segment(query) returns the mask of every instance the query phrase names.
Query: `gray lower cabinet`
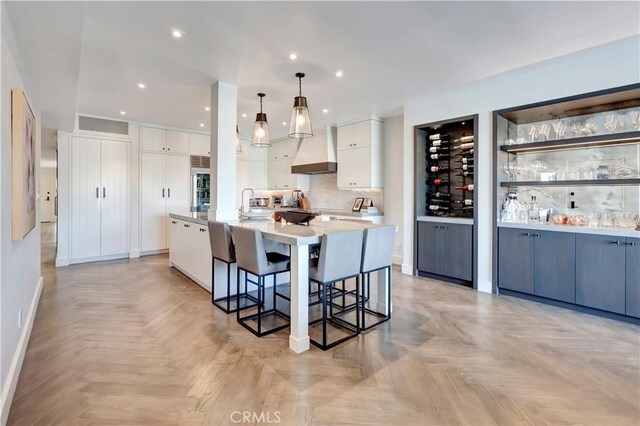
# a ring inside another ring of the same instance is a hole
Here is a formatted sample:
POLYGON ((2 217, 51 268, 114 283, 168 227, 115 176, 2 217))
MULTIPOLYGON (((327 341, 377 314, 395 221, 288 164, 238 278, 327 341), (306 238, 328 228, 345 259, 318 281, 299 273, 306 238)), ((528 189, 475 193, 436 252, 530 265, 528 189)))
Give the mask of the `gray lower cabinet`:
POLYGON ((576 259, 576 253, 575 249, 576 239, 575 234, 570 233, 547 231, 532 232, 535 243, 534 256, 534 278, 533 293, 539 296, 571 303, 575 303, 576 275, 575 271, 576 259))
POLYGON ((626 315, 640 318, 640 238, 626 238, 625 243, 626 269, 626 315))
POLYGON ((531 236, 531 232, 527 230, 506 227, 499 229, 498 242, 498 253, 499 257, 498 274, 498 287, 520 292, 533 294, 534 280, 534 240, 531 236))
POLYGON ((419 271, 445 276, 461 280, 472 281, 473 277, 473 225, 427 222, 420 221, 417 225, 418 230, 417 241, 417 265, 419 271))
POLYGON ((430 222, 418 222, 417 248, 418 252, 417 262, 419 271, 427 272, 435 274, 442 275, 442 234, 439 229, 441 225, 430 222))
POLYGON ((577 234, 576 239, 576 303, 584 306, 621 314, 625 314, 626 304, 625 237, 577 234))

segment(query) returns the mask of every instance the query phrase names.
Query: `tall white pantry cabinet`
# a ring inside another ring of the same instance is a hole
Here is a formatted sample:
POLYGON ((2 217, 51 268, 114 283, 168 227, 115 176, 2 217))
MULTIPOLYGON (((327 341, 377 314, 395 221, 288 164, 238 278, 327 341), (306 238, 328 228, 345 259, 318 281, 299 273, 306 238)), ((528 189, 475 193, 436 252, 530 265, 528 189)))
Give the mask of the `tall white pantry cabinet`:
POLYGON ((76 262, 108 257, 128 255, 129 247, 129 174, 130 142, 80 137, 73 136, 71 140, 70 207, 72 220, 70 222, 70 260, 76 262))
POLYGON ((190 172, 189 139, 189 133, 149 127, 140 127, 141 162, 141 184, 140 188, 141 200, 141 252, 145 254, 168 249, 168 235, 169 213, 188 211, 190 204, 190 172))

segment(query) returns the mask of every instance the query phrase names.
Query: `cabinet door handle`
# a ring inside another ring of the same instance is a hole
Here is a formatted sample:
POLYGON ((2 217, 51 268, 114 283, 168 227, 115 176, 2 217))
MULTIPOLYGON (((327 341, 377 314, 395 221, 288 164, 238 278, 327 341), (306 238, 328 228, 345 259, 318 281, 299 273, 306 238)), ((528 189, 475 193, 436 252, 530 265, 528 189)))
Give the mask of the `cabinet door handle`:
POLYGON ((525 233, 521 235, 528 237, 529 237, 532 235, 529 233, 525 233))
POLYGON ((202 228, 200 228, 200 232, 206 232, 206 230, 202 228))
POLYGON ((620 241, 611 241, 611 244, 616 244, 614 245, 620 246, 620 241))
POLYGON ((626 242, 625 245, 635 247, 637 245, 636 242, 626 242))
POLYGON ((99 187, 96 187, 96 198, 99 198, 99 187))
POLYGON ((167 188, 167 193, 168 197, 166 198, 170 198, 170 188, 167 188))
POLYGON ((163 150, 165 150, 164 146, 162 149, 163 150))
POLYGON ((167 151, 170 151, 170 148, 167 148, 167 151))
POLYGON ((177 224, 177 222, 175 221, 171 221, 172 224, 177 224))
POLYGON ((437 225, 432 226, 436 229, 439 229, 441 227, 437 225))
POLYGON ((541 237, 541 234, 537 233, 532 235, 534 236, 532 237, 541 237))
POLYGON ((182 225, 186 228, 190 227, 190 225, 186 224, 182 225))
POLYGON ((441 229, 448 229, 448 226, 442 226, 441 229))
POLYGON ((103 198, 106 198, 106 187, 103 187, 103 198))
POLYGON ((165 188, 163 188, 162 191, 162 198, 165 198, 165 188))

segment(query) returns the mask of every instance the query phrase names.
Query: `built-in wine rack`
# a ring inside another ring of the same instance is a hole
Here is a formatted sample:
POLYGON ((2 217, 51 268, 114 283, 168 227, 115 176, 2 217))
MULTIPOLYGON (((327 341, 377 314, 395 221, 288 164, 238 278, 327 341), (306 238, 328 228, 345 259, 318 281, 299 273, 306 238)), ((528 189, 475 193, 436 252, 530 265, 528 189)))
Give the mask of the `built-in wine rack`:
POLYGON ((475 155, 475 145, 474 124, 471 120, 448 123, 424 129, 426 134, 424 142, 425 151, 425 215, 430 216, 473 218, 474 208, 474 198, 473 194, 475 182, 474 177, 476 172, 475 155))

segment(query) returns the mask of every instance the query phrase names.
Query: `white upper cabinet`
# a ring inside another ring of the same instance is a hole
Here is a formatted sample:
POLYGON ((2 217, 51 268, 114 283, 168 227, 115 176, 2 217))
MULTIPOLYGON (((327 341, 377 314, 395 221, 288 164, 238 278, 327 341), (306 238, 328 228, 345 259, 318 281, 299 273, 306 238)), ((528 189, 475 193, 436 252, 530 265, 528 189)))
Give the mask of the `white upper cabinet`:
POLYGON ((185 132, 176 131, 170 130, 166 130, 166 149, 168 153, 181 154, 189 154, 189 134, 185 132))
POLYGON ((167 137, 166 130, 162 129, 147 127, 141 127, 141 147, 143 151, 158 152, 166 152, 166 139, 167 137))
POLYGON ((278 160, 289 159, 294 159, 296 155, 298 147, 298 141, 295 139, 287 139, 285 140, 273 142, 272 146, 268 150, 268 161, 278 160))
POLYGON ((372 138, 376 132, 380 132, 377 128, 381 123, 375 120, 368 120, 359 122, 343 126, 337 128, 338 150, 342 150, 371 146, 372 142, 372 138))
POLYGON ((383 172, 382 155, 383 143, 382 139, 383 129, 383 122, 373 119, 367 120, 339 127, 337 131, 338 143, 337 159, 338 163, 338 174, 337 181, 339 189, 362 189, 381 188, 383 184, 383 172))
POLYGON ((190 136, 190 154, 198 156, 210 156, 210 136, 202 134, 196 134, 192 133, 190 136))
POLYGON ((142 151, 151 152, 161 152, 175 154, 189 154, 189 134, 190 133, 143 126, 142 125, 140 135, 140 142, 142 151))

